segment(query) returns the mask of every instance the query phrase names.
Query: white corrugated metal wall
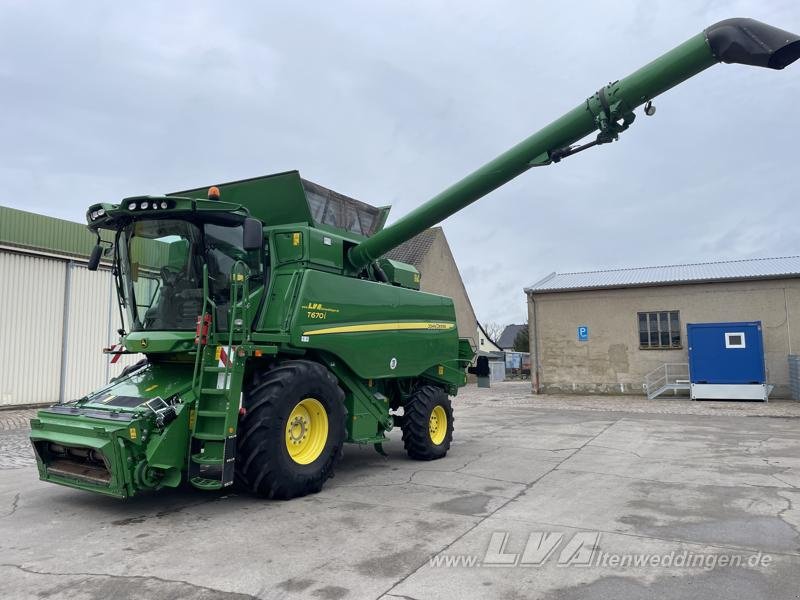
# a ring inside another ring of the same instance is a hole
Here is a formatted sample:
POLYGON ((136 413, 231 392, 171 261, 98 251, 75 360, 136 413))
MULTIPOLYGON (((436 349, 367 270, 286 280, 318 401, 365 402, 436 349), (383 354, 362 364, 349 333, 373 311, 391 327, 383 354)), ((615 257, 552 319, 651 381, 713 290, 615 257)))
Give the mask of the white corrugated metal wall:
POLYGON ((58 401, 60 387, 60 366, 65 275, 64 263, 51 259, 7 252, 0 252, 0 280, 3 284, 0 288, 0 403, 5 405, 58 401))
POLYGON ((119 317, 111 274, 107 269, 89 273, 84 262, 47 255, 38 255, 0 249, 0 280, 6 284, 0 288, 0 405, 48 404, 80 398, 118 374, 125 366, 139 359, 140 355, 125 355, 114 365, 109 365, 109 356, 102 353, 102 348, 116 342, 119 317))

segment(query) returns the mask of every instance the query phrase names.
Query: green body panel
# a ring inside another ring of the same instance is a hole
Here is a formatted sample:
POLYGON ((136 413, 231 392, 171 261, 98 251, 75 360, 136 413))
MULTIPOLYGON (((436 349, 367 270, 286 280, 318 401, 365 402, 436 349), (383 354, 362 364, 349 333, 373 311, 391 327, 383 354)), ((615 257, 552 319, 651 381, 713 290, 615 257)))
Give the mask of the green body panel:
POLYGON ((143 489, 156 489, 165 485, 176 487, 181 481, 181 472, 185 467, 188 444, 188 416, 196 400, 191 390, 191 364, 152 364, 97 391, 84 398, 69 404, 41 410, 31 424, 30 438, 34 444, 41 479, 51 482, 123 498, 128 497, 143 489), (68 473, 51 471, 53 462, 45 460, 48 442, 73 448, 97 450, 101 454, 110 478, 104 483, 89 480, 79 472, 68 473), (166 427, 160 428, 155 425, 155 414, 145 403, 155 398, 166 399, 176 397, 175 409, 178 417, 166 427))
POLYGON ((123 397, 142 398, 142 403, 147 400, 159 397, 164 399, 177 395, 188 393, 191 379, 191 363, 182 364, 175 362, 153 363, 147 368, 133 373, 87 396, 84 406, 94 408, 126 408, 118 403, 118 399, 123 397))
MULTIPOLYGON (((297 170, 216 185, 223 200, 247 207, 251 216, 260 220, 267 226, 291 224, 301 224, 313 226, 319 230, 330 233, 344 233, 360 241, 382 228, 389 213, 389 207, 373 207, 301 178, 297 170)), ((205 199, 209 186, 169 194, 173 196, 205 199)))
POLYGON ((393 426, 393 419, 389 413, 389 399, 382 391, 384 387, 371 380, 365 380, 357 376, 341 361, 331 354, 322 353, 321 357, 326 365, 337 377, 345 390, 345 397, 344 402, 347 413, 347 419, 346 423, 347 433, 346 441, 353 443, 380 443, 385 439, 384 432, 390 430, 393 426))
POLYGON ((379 264, 392 284, 411 289, 419 290, 420 286, 421 277, 419 271, 412 265, 389 259, 380 259, 379 264))
MULTIPOLYGON (((251 216, 260 220, 266 225, 297 223, 312 224, 312 219, 299 174, 296 170, 267 176, 217 185, 220 190, 220 198, 227 202, 238 203, 247 207, 251 216)), ((170 194, 170 196, 181 196, 204 199, 206 198, 209 186, 170 194)))
POLYGON ((194 332, 176 331, 161 331, 157 332, 143 331, 131 332, 125 336, 124 345, 129 352, 136 353, 162 353, 187 352, 193 349, 194 345, 194 332))
MULTIPOLYGON (((459 339, 452 299, 419 291, 419 273, 412 266, 381 258, 388 251, 531 168, 551 164, 593 145, 611 143, 634 122, 634 109, 717 62, 737 62, 780 69, 800 57, 800 38, 749 19, 720 22, 625 78, 605 86, 575 108, 384 229, 388 208, 372 207, 301 178, 295 171, 218 185, 221 200, 206 200, 207 186, 165 196, 127 198, 119 204, 94 204, 87 213, 88 229, 108 240, 120 229, 132 240, 162 240, 144 245, 129 269, 116 268, 118 293, 124 301, 131 280, 146 275, 148 287, 158 271, 177 306, 197 310, 196 304, 176 302, 203 296, 197 331, 185 329, 195 313, 159 323, 180 323, 181 331, 149 330, 147 312, 121 340, 128 351, 146 353, 149 365, 80 400, 40 411, 31 430, 41 479, 124 498, 143 490, 177 485, 185 479, 199 489, 220 489, 233 483, 240 403, 250 381, 277 362, 300 358, 325 364, 344 392, 348 442, 380 444, 394 424, 393 410, 402 408, 417 386, 434 384, 454 396, 466 381, 465 369, 476 354, 468 339, 459 339), (166 224, 156 222, 154 235, 137 235, 137 220, 187 220, 179 226, 198 233, 181 237, 187 243, 175 243, 166 224), (219 248, 231 250, 229 274, 213 270, 219 248), (212 227, 241 232, 241 242, 218 238, 212 227), (597 130, 595 141, 576 148, 574 144, 597 130)), ((127 246, 118 243, 112 258, 116 267, 126 267, 127 246)), ((78 234, 63 246, 78 252, 84 242, 78 234)), ((154 307, 155 294, 149 304, 136 304, 168 314, 169 302, 154 307)), ((0 219, 0 239, 13 238, 0 219)))
POLYGON ((31 431, 30 438, 35 448, 40 479, 53 483, 122 498, 132 495, 137 491, 132 484, 132 476, 130 464, 127 459, 136 456, 137 452, 131 447, 128 435, 129 426, 116 424, 112 427, 104 426, 103 422, 79 414, 71 417, 52 414, 43 409, 31 423, 31 431), (57 472, 53 468, 53 461, 47 460, 39 448, 49 442, 73 448, 92 448, 102 453, 110 476, 107 483, 95 482, 69 473, 57 472))
POLYGON ((457 356, 458 339, 453 301, 447 297, 424 293, 372 281, 348 278, 307 269, 300 278, 296 300, 288 328, 292 345, 306 349, 323 350, 336 356, 361 378, 404 377, 417 376, 436 363, 457 356))

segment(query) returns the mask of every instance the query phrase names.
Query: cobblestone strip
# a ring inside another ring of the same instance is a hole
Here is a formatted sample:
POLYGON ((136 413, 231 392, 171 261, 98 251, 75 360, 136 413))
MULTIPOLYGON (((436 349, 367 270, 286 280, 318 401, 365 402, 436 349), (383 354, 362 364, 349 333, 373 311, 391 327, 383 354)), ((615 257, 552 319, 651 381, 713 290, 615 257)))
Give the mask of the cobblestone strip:
POLYGON ((28 438, 29 426, 29 420, 35 416, 37 409, 21 409, 19 410, 6 410, 0 411, 0 470, 16 469, 35 464, 35 459, 31 444, 28 438))
POLYGON ((571 395, 532 394, 529 381, 492 382, 491 388, 479 388, 474 385, 469 385, 460 390, 454 403, 469 406, 480 406, 484 405, 518 407, 528 407, 536 409, 569 410, 657 414, 779 417, 800 418, 800 402, 781 399, 768 402, 728 401, 692 401, 686 398, 670 398, 666 397, 649 400, 641 396, 571 395))
POLYGON ((29 420, 35 416, 38 409, 21 409, 19 410, 0 410, 0 431, 6 431, 18 429, 29 429, 29 420))

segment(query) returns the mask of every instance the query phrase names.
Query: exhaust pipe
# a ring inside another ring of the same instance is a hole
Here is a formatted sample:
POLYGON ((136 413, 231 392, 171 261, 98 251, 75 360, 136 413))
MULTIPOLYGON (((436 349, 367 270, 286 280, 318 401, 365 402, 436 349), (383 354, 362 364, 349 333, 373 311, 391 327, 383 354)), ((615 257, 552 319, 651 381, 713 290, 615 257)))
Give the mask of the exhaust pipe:
POLYGON ((800 36, 750 18, 732 18, 715 23, 704 31, 709 46, 714 56, 719 62, 741 64, 780 70, 800 58, 800 36))

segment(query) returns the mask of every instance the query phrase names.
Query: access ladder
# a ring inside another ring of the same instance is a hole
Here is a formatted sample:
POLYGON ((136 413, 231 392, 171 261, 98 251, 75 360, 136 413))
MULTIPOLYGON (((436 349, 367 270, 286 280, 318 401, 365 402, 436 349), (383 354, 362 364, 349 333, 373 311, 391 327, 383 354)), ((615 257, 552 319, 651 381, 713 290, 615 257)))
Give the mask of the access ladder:
POLYGON ((243 338, 245 304, 249 296, 249 273, 246 265, 241 261, 237 261, 232 268, 230 280, 230 297, 228 311, 228 328, 226 344, 219 344, 225 333, 216 331, 215 322, 218 307, 209 293, 207 266, 203 273, 203 310, 198 319, 195 362, 192 387, 196 400, 190 415, 190 442, 188 472, 188 479, 194 487, 207 490, 224 488, 233 484, 234 478, 238 422, 245 361, 238 355, 234 340, 235 333, 243 338))

